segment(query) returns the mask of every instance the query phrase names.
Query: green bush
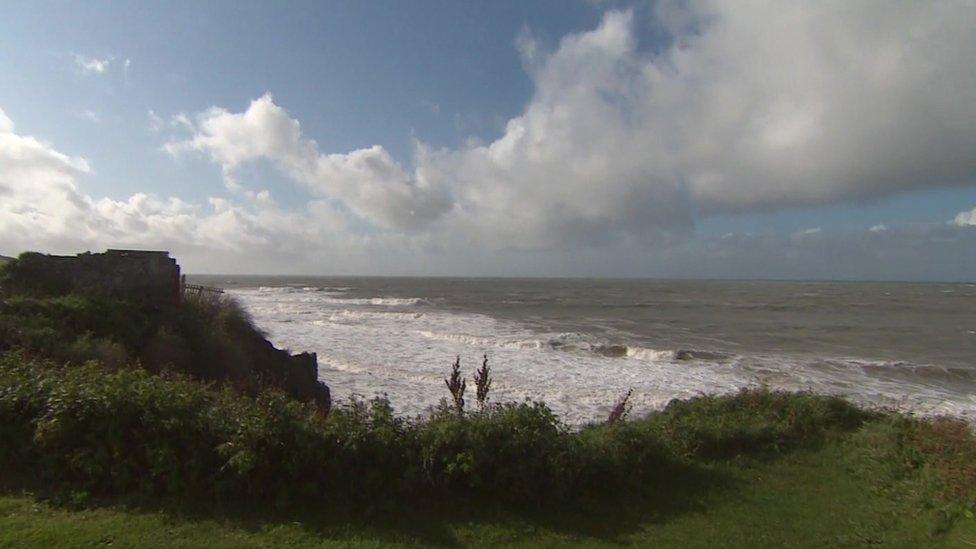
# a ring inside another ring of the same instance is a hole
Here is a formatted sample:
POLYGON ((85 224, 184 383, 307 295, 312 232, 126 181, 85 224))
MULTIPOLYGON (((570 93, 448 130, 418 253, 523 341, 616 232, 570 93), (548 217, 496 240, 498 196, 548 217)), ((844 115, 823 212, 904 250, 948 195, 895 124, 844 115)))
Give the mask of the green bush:
MULTIPOLYGON (((700 460, 784 450, 856 428, 872 416, 836 398, 755 390, 724 397, 703 397, 680 403, 645 418, 570 430, 543 403, 494 404, 464 415, 446 404, 426 417, 397 417, 386 398, 337 405, 329 416, 276 390, 263 390, 253 397, 222 387, 201 383, 181 374, 154 375, 138 367, 107 368, 94 362, 69 367, 15 353, 0 354, 0 470, 15 470, 42 481, 52 489, 157 498, 161 496, 219 501, 289 502, 330 499, 338 503, 375 508, 415 501, 472 499, 505 503, 537 503, 645 496, 658 498, 676 488, 671 479, 705 478, 688 473, 709 470, 700 460)), ((949 501, 969 501, 976 486, 976 441, 968 426, 955 422, 923 422, 884 416, 856 432, 861 450, 860 467, 883 468, 891 480, 926 478, 928 492, 949 501)))
POLYGON ((802 443, 818 442, 825 433, 834 430, 852 430, 874 415, 838 397, 821 396, 808 393, 791 393, 772 391, 764 389, 743 389, 735 397, 703 396, 683 401, 673 400, 663 412, 649 419, 661 432, 664 439, 677 451, 685 455, 708 458, 726 458, 741 454, 774 452, 802 443))
POLYGON ((241 391, 255 396, 265 387, 277 387, 297 398, 327 401, 328 390, 320 385, 308 365, 273 347, 253 324, 245 312, 230 298, 204 299, 189 298, 178 307, 160 310, 103 297, 67 295, 54 297, 35 297, 13 296, 0 300, 0 350, 23 350, 31 355, 61 363, 79 364, 92 360, 114 367, 137 363, 152 372, 169 371, 181 372, 199 380, 228 382, 241 391))
POLYGON ((17 354, 6 354, 0 360, 0 462, 31 471, 49 484, 70 486, 99 493, 139 493, 149 495, 177 495, 202 494, 218 497, 264 497, 294 490, 305 479, 304 474, 318 466, 327 455, 328 441, 322 437, 321 417, 314 410, 277 392, 266 392, 251 400, 228 390, 214 390, 180 375, 156 376, 138 368, 109 371, 94 362, 76 367, 58 367, 51 363, 30 361, 17 354))
POLYGON ((327 417, 277 391, 264 391, 254 398, 198 383, 178 374, 158 376, 137 368, 108 369, 95 363, 65 367, 8 352, 0 361, 0 462, 28 470, 52 486, 62 485, 98 493, 197 496, 225 499, 287 500, 331 497, 360 502, 390 501, 407 497, 485 498, 503 501, 535 501, 548 498, 593 495, 624 488, 635 476, 653 477, 653 465, 665 459, 661 446, 643 426, 619 424, 611 428, 591 428, 584 437, 569 431, 543 403, 494 405, 465 416, 444 407, 425 419, 396 417, 387 400, 357 401, 338 407, 327 417))
POLYGON ((453 408, 442 406, 422 426, 419 435, 422 451, 423 474, 433 488, 443 492, 480 494, 497 493, 505 498, 519 500, 534 499, 560 490, 567 479, 563 478, 557 465, 568 449, 570 435, 549 408, 540 402, 489 406, 471 415, 457 414, 453 408))
POLYGON ((879 419, 854 434, 848 447, 848 461, 853 469, 869 477, 881 479, 885 482, 883 489, 909 498, 913 503, 925 506, 937 505, 950 517, 967 511, 971 513, 976 510, 976 434, 971 425, 957 419, 939 418, 924 420, 893 414, 879 419))
POLYGON ((417 436, 419 421, 396 416, 386 398, 375 398, 367 402, 355 398, 345 405, 333 407, 326 421, 324 436, 336 444, 336 452, 331 461, 324 465, 331 489, 358 503, 374 506, 389 502, 387 498, 414 495, 423 490, 425 485, 419 465, 419 444, 417 436))
POLYGON ((104 299, 95 299, 77 296, 64 296, 49 298, 34 298, 17 296, 0 301, 0 349, 23 349, 33 353, 42 354, 59 361, 72 360, 81 361, 100 358, 96 342, 101 341, 114 344, 128 354, 138 350, 145 339, 153 330, 151 319, 136 307, 127 303, 104 299))

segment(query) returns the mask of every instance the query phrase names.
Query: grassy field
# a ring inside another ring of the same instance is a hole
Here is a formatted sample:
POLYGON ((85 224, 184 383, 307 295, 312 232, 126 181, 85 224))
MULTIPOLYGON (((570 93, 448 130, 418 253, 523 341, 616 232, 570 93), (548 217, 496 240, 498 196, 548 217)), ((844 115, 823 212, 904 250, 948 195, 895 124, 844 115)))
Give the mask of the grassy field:
POLYGON ((811 547, 835 546, 938 547, 972 547, 976 542, 976 520, 969 513, 950 519, 942 509, 917 505, 909 485, 892 484, 887 476, 853 462, 851 437, 835 437, 818 449, 800 450, 770 459, 737 459, 711 464, 708 473, 686 486, 666 490, 674 496, 593 508, 507 511, 497 508, 414 509, 354 516, 329 508, 282 512, 267 511, 191 510, 184 508, 135 508, 114 504, 54 505, 25 492, 8 492, 0 498, 0 545, 87 547, 99 545, 154 547, 361 546, 502 545, 561 546, 569 544, 589 546, 628 544, 663 547, 770 546, 811 547))

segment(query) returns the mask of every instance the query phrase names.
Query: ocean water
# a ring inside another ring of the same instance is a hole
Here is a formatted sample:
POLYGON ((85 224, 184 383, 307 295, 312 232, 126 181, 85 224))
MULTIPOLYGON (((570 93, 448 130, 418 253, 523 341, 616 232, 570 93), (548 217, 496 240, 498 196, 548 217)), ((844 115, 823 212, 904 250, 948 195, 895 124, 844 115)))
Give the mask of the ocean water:
POLYGON ((947 414, 976 421, 976 285, 742 281, 670 281, 541 279, 363 278, 195 276, 192 282, 222 287, 239 300, 278 347, 318 353, 321 379, 330 385, 336 398, 387 396, 401 415, 421 414, 448 395, 443 381, 457 355, 473 392, 472 374, 486 353, 493 370, 492 400, 544 400, 570 425, 603 420, 620 395, 633 388, 633 415, 661 408, 672 399, 758 386, 844 395, 860 403, 902 410, 925 416, 947 414))

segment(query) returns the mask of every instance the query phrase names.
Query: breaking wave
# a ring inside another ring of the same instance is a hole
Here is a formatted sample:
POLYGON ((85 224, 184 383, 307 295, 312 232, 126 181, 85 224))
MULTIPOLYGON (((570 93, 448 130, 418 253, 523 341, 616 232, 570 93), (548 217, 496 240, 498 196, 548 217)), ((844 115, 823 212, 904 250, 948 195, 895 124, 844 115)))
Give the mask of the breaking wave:
POLYGON ((625 358, 648 361, 686 361, 690 360, 721 361, 731 359, 729 355, 717 352, 685 349, 670 350, 620 344, 591 342, 586 340, 586 335, 575 333, 564 333, 545 338, 529 338, 481 336, 459 333, 440 333, 427 330, 418 330, 418 334, 428 339, 457 342, 476 347, 526 349, 542 349, 558 351, 591 353, 606 358, 625 358))
POLYGON ((501 319, 477 313, 443 309, 420 297, 350 296, 350 289, 336 286, 289 286, 230 289, 278 347, 318 353, 321 378, 331 386, 337 399, 386 393, 400 414, 421 414, 444 396, 443 378, 454 356, 461 356, 466 375, 488 352, 495 375, 494 398, 500 402, 525 399, 542 400, 572 426, 605 418, 610 406, 631 387, 635 416, 664 407, 671 399, 734 392, 742 388, 763 385, 786 390, 806 390, 846 396, 862 404, 891 407, 918 414, 935 415, 946 414, 976 420, 976 370, 896 361, 872 361, 858 358, 756 353, 746 350, 732 354, 705 347, 659 346, 626 332, 602 328, 589 333, 581 331, 546 332, 547 323, 531 319, 501 319))

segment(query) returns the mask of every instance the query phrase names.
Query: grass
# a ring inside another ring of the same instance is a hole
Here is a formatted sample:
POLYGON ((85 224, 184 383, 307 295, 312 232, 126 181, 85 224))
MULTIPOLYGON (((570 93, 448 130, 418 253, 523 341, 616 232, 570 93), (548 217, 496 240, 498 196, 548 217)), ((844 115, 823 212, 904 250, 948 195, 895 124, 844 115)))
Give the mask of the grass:
POLYGON ((49 503, 27 493, 0 496, 0 546, 47 546, 86 547, 97 545, 164 547, 353 546, 357 547, 457 545, 602 546, 625 544, 664 547, 771 547, 877 546, 896 547, 967 547, 976 540, 976 519, 963 517, 947 525, 937 509, 918 509, 907 493, 897 497, 879 488, 887 480, 874 474, 863 474, 850 463, 850 439, 837 437, 817 449, 801 450, 770 460, 741 459, 710 464, 710 471, 726 482, 708 491, 689 486, 695 495, 675 509, 629 504, 623 507, 554 508, 515 512, 498 507, 414 508, 369 516, 323 507, 292 511, 194 510, 181 506, 150 508, 89 505, 81 509, 49 503))

